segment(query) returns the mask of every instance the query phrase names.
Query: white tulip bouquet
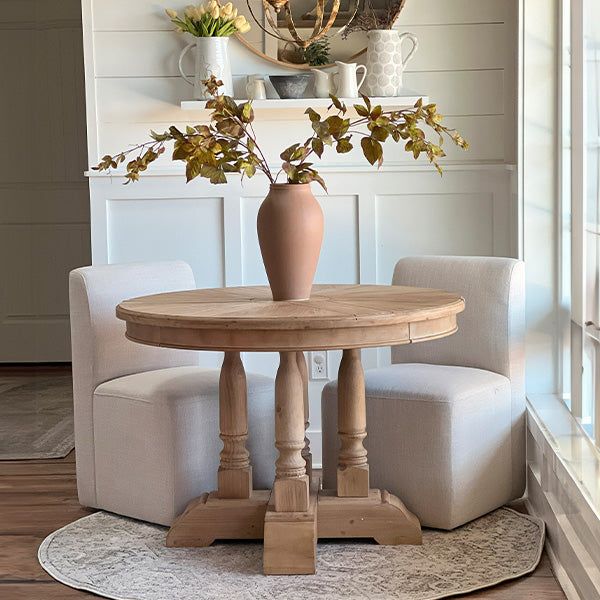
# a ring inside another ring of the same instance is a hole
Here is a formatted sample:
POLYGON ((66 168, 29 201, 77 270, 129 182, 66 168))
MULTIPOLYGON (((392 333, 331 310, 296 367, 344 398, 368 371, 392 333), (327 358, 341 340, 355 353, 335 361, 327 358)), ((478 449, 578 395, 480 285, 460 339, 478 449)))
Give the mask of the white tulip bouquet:
POLYGON ((222 6, 215 0, 209 0, 208 2, 195 6, 191 5, 186 7, 181 17, 174 9, 167 9, 166 12, 172 23, 176 25, 178 31, 189 33, 196 37, 227 37, 237 32, 242 33, 248 32, 251 28, 244 15, 238 15, 238 9, 233 6, 232 2, 228 2, 222 6))

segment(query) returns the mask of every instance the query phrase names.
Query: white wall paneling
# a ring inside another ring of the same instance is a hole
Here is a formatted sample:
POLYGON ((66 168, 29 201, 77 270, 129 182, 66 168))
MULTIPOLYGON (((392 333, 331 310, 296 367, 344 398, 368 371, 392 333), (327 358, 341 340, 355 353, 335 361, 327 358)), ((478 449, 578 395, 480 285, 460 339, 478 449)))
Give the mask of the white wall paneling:
POLYGON ((108 263, 138 262, 148 260, 183 259, 191 265, 196 275, 198 287, 221 287, 225 285, 224 273, 223 224, 223 198, 157 198, 139 197, 130 199, 109 200, 107 209, 108 245, 108 263))
MULTIPOLYGON (((511 187, 515 157, 515 93, 517 30, 516 26, 517 0, 453 0, 410 0, 396 27, 415 32, 421 45, 405 76, 405 85, 431 97, 447 117, 447 123, 459 129, 472 145, 466 154, 448 146, 447 168, 442 179, 426 164, 417 165, 398 147, 388 146, 383 170, 377 174, 356 152, 346 155, 325 154, 322 171, 329 188, 329 195, 314 188, 326 216, 326 235, 316 280, 320 282, 389 283, 394 262, 402 256, 418 253, 516 255, 517 200, 511 187)), ((266 282, 255 232, 256 211, 268 188, 260 177, 242 182, 234 176, 227 185, 215 187, 202 180, 185 185, 180 167, 171 165, 166 155, 137 185, 122 186, 118 174, 110 177, 91 174, 93 262, 99 263, 136 258, 183 258, 192 263, 199 285, 239 285, 266 282)), ((177 56, 184 43, 162 14, 166 6, 184 7, 183 0, 129 0, 126 12, 120 0, 83 0, 90 165, 104 154, 116 152, 146 138, 148 130, 207 119, 206 111, 182 111, 179 102, 190 97, 190 88, 177 76, 177 56)), ((275 165, 283 147, 308 137, 310 130, 305 120, 285 114, 261 114, 255 125, 269 161, 275 165)), ((231 40, 231 54, 234 76, 239 82, 247 73, 278 73, 283 69, 262 61, 231 40)), ((246 368, 274 375, 277 361, 273 354, 245 356, 246 368)), ((323 383, 311 381, 312 431, 320 431, 319 396, 323 383)), ((387 351, 363 351, 364 366, 371 367, 389 360, 387 351)), ((329 353, 329 373, 335 376, 340 353, 329 353)), ((263 41, 256 27, 253 42, 259 46, 263 41)))

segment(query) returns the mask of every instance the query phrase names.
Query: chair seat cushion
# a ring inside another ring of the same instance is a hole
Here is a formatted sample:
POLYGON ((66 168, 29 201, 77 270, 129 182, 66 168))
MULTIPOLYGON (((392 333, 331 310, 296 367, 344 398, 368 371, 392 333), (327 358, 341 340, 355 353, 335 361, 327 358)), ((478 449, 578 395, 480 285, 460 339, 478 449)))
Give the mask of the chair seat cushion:
MULTIPOLYGON (((96 388, 93 398, 96 487, 96 507, 167 526, 184 509, 188 502, 202 493, 216 489, 219 459, 222 443, 219 437, 219 370, 192 366, 167 368, 128 375, 103 383, 96 388)), ((247 377, 249 434, 247 445, 250 454, 255 489, 267 489, 272 485, 276 452, 274 445, 274 383, 271 378, 249 373, 247 377)))
POLYGON ((419 402, 431 401, 445 403, 461 402, 474 396, 489 397, 501 389, 510 392, 510 381, 502 375, 481 369, 440 365, 405 363, 382 368, 367 370, 365 374, 365 383, 367 396, 419 402))
MULTIPOLYGON (((219 380, 219 371, 215 369, 209 369, 192 366, 190 367, 177 367, 161 369, 133 374, 117 378, 103 383, 97 387, 94 393, 96 397, 110 397, 154 404, 164 402, 171 402, 197 400, 204 398, 218 398, 219 380)), ((272 380, 265 378, 264 385, 272 385, 272 380)))
MULTIPOLYGON (((419 519, 424 526, 451 529, 484 514, 513 499, 511 394, 510 382, 505 376, 479 369, 451 366, 410 363, 365 371, 367 422, 367 436, 364 443, 368 451, 371 487, 386 489, 398 496, 419 519)), ((334 487, 338 448, 336 431, 337 409, 337 381, 325 386, 323 394, 323 455, 324 483, 326 487, 334 487)))

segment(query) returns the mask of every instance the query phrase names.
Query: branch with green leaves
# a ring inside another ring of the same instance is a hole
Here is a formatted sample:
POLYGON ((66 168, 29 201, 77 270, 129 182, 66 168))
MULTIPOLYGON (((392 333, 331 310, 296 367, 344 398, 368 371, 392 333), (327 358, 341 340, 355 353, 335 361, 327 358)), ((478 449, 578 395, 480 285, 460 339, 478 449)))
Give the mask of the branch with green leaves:
POLYGON ((317 181, 326 189, 324 182, 307 159, 314 153, 318 158, 322 157, 326 146, 334 147, 337 153, 342 154, 348 153, 354 148, 353 137, 359 135, 362 153, 370 164, 380 167, 383 163, 384 153, 383 143, 390 139, 397 143, 404 141, 404 149, 412 154, 417 160, 423 152, 441 175, 442 169, 437 160, 445 156, 443 148, 444 138, 448 137, 458 146, 464 149, 468 149, 468 144, 457 131, 442 125, 443 118, 438 112, 435 104, 424 105, 420 98, 413 108, 385 112, 380 104, 373 107, 368 96, 362 95, 363 104, 354 104, 353 108, 359 118, 353 119, 346 117, 348 109, 344 102, 331 95, 332 104, 328 110, 335 109, 337 113, 322 119, 320 114, 310 107, 306 111, 312 124, 313 134, 302 144, 295 144, 286 149, 280 156, 284 162, 282 168, 291 183, 302 183, 310 181, 317 181), (423 124, 438 134, 438 144, 427 139, 423 124))
POLYGON ((106 155, 94 169, 101 171, 111 170, 126 162, 130 155, 136 156, 126 163, 126 183, 138 181, 141 174, 164 153, 166 143, 173 143, 172 160, 185 162, 188 182, 200 176, 215 184, 227 183, 227 173, 239 173, 250 178, 260 171, 274 184, 283 170, 290 184, 317 182, 327 191, 326 185, 310 158, 314 155, 320 159, 328 146, 340 154, 349 153, 354 147, 354 137, 359 136, 362 153, 369 163, 381 167, 384 159, 384 143, 389 140, 399 143, 404 141, 404 149, 418 159, 423 153, 441 174, 442 169, 437 160, 445 156, 443 145, 446 137, 463 150, 469 145, 456 130, 445 126, 435 104, 423 104, 421 98, 412 108, 384 111, 380 105, 372 106, 370 99, 363 95, 361 104, 354 104, 352 108, 358 116, 354 119, 347 117, 348 107, 333 94, 325 118, 311 107, 305 111, 311 122, 313 133, 304 143, 293 144, 281 153, 282 166, 278 173, 274 176, 257 141, 253 126, 254 113, 251 101, 237 104, 233 98, 218 93, 221 82, 212 77, 204 82, 213 97, 205 105, 212 111, 210 124, 188 126, 184 132, 173 126, 163 133, 151 132, 151 140, 114 156, 106 155), (428 138, 424 126, 437 134, 437 144, 428 138))

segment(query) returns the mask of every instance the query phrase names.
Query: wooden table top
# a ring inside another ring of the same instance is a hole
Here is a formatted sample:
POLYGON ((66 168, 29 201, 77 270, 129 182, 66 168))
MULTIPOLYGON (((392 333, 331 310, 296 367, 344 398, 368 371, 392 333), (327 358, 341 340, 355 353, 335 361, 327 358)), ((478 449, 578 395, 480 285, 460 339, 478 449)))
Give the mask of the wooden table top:
POLYGON ((456 315, 464 309, 464 300, 458 295, 438 290, 397 286, 357 285, 315 285, 310 300, 273 302, 268 286, 237 287, 171 292, 127 300, 117 306, 117 316, 127 322, 127 335, 130 340, 152 345, 204 350, 271 351, 373 347, 422 341, 450 335, 456 331, 456 315))

